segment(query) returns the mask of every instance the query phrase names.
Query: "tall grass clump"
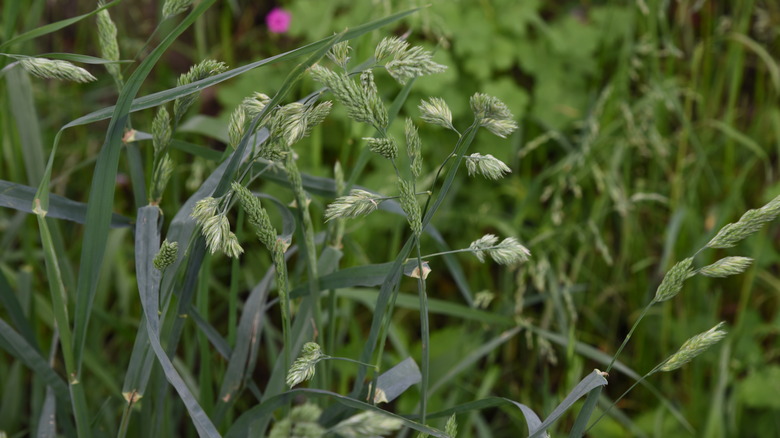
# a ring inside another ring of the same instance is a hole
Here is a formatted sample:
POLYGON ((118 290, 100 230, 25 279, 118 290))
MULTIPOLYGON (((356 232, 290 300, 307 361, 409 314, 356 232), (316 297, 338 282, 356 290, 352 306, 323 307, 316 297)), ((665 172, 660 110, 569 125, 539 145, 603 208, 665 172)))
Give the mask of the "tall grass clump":
MULTIPOLYGON (((4 111, 0 189, 0 330, 0 435, 16 436, 401 437, 550 436, 551 432, 576 437, 607 431, 616 423, 639 436, 649 433, 643 415, 671 416, 675 428, 692 431, 685 392, 662 392, 682 372, 703 380, 689 364, 720 343, 723 368, 744 319, 702 314, 688 323, 670 322, 670 303, 704 302, 711 278, 732 286, 736 274, 752 275, 761 253, 725 254, 780 215, 780 196, 715 231, 726 215, 711 212, 670 218, 662 257, 633 250, 648 239, 635 229, 636 204, 647 200, 692 211, 706 206, 688 199, 678 173, 687 169, 687 155, 669 157, 661 142, 649 145, 636 138, 664 125, 690 127, 690 107, 650 128, 645 118, 676 106, 658 81, 626 68, 659 61, 627 40, 624 50, 637 61, 618 67, 608 87, 593 96, 589 113, 572 131, 553 118, 538 94, 534 117, 518 114, 519 100, 500 97, 501 86, 467 79, 479 59, 459 59, 471 49, 456 45, 450 56, 446 40, 435 49, 394 32, 420 17, 429 25, 430 10, 410 10, 352 22, 344 30, 293 49, 295 38, 278 37, 279 53, 238 67, 229 66, 232 2, 165 0, 154 11, 154 27, 144 41, 125 42, 121 37, 129 24, 117 1, 101 1, 88 13, 29 30, 18 5, 4 4, 0 62, 4 111), (61 85, 42 81, 69 81, 78 95, 96 96, 112 105, 78 116, 62 108, 42 107, 73 119, 42 137, 52 120, 36 115, 36 90, 44 88, 53 100, 61 85), (36 55, 36 39, 75 24, 96 43, 100 57, 58 52, 36 55), (652 156, 628 196, 621 166, 630 145, 652 156), (200 58, 170 74, 166 53, 187 42, 191 29, 200 58), (593 289, 603 288, 629 312, 603 311, 593 289), (221 48, 201 57, 213 23, 221 26, 221 48), (624 398, 640 384, 653 395, 636 410, 624 398), (212 87, 225 108, 219 118, 200 113, 215 93, 202 93, 212 87), (667 197, 654 192, 663 172, 669 172, 667 197), (428 94, 435 80, 447 84, 454 74, 459 82, 428 94), (693 237, 687 221, 707 216, 693 237), (675 263, 674 248, 697 248, 675 263), (643 96, 636 104, 619 103, 634 92, 643 96), (592 271, 595 256, 611 269, 592 271), (656 327, 663 327, 654 346, 647 342, 656 327), (552 161, 535 168, 541 152, 552 161), (658 277, 639 274, 657 265, 658 277), (598 338, 582 327, 604 329, 598 338), (150 81, 159 92, 143 94, 150 81)), ((546 33, 528 32, 528 45, 562 31, 555 25, 546 33)), ((725 159, 733 164, 739 154, 729 144, 725 159)), ((533 77, 543 89, 544 75, 535 70, 533 77)), ((707 168, 691 174, 698 185, 707 168)))

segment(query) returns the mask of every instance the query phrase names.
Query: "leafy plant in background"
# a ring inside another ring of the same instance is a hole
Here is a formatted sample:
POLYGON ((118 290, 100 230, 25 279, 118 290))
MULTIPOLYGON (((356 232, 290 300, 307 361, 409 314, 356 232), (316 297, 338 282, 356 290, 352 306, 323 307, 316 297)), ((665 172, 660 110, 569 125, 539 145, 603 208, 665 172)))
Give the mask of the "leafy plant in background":
MULTIPOLYGON (((481 262, 488 256, 502 265, 528 261, 531 253, 512 236, 501 240, 489 233, 460 250, 449 250, 432 222, 435 212, 446 213, 462 161, 470 175, 479 173, 491 181, 504 177, 513 169, 491 154, 467 153, 480 126, 503 138, 518 128, 509 107, 495 97, 477 92, 468 103, 475 120, 461 132, 447 102, 463 100, 461 95, 425 99, 418 105, 422 120, 457 135, 457 142, 433 173, 425 170, 431 154, 411 118, 393 131, 392 124, 419 75, 440 72, 445 67, 433 61, 430 52, 394 37, 381 40, 370 60, 349 70, 350 39, 410 14, 402 12, 272 58, 231 70, 219 62, 203 60, 182 76, 175 88, 134 100, 135 95, 164 50, 214 2, 202 2, 168 34, 126 81, 120 70, 112 22, 103 4, 97 11, 103 61, 70 55, 69 59, 105 63, 120 92, 117 106, 78 118, 63 129, 111 118, 108 134, 96 166, 89 203, 83 205, 48 193, 59 133, 37 194, 29 186, 3 181, 2 205, 36 214, 50 285, 50 300, 56 323, 49 362, 44 359, 32 329, 36 323, 22 308, 4 274, 0 276, 3 303, 16 329, 2 320, 3 348, 33 370, 38 388, 48 388, 35 407, 38 435, 54 434, 54 424, 66 434, 85 436, 102 428, 120 436, 132 431, 147 436, 170 434, 185 417, 178 403, 171 403, 166 381, 173 385, 200 435, 215 436, 219 428, 236 437, 267 430, 275 411, 281 412, 270 431, 271 436, 386 435, 403 426, 436 436, 456 436, 456 413, 505 405, 518 408, 532 436, 540 436, 587 392, 589 396, 569 434, 579 436, 586 427, 606 380, 598 370, 581 380, 577 365, 569 369, 579 383, 542 423, 529 407, 507 399, 477 397, 433 411, 427 404, 445 379, 432 381, 430 312, 507 326, 507 330, 443 370, 455 376, 525 329, 544 339, 558 340, 515 312, 514 318, 428 297, 429 260, 440 255, 454 279, 464 276, 453 253, 470 252, 481 262), (98 271, 105 257, 108 226, 128 226, 129 219, 110 215, 120 150, 127 151, 137 212, 135 226, 135 267, 142 308, 132 353, 127 355, 122 406, 116 402, 119 390, 110 385, 109 409, 96 413, 100 396, 84 392, 83 384, 100 375, 94 356, 103 339, 89 334, 93 330, 116 336, 113 324, 88 322, 101 316, 98 271), (176 138, 198 91, 266 64, 303 55, 309 56, 286 77, 273 98, 256 92, 245 99, 225 124, 229 149, 222 155, 176 138), (324 89, 286 105, 291 87, 307 70, 334 95, 350 117, 375 132, 366 138, 348 180, 337 163, 334 180, 313 177, 297 169, 308 151, 291 149, 294 144, 317 131, 331 109, 330 102, 316 103, 324 89), (410 235, 393 262, 340 268, 342 243, 352 241, 346 220, 378 211, 405 215, 410 235), (354 318, 336 304, 351 287, 379 287, 379 293, 360 288, 353 301, 373 297, 368 341, 351 342, 361 347, 356 381, 349 396, 344 380, 327 359, 351 355, 340 352, 339 320, 354 318), (171 180, 176 181, 175 154, 181 152, 215 161, 215 171, 174 214, 161 246, 162 200, 171 180), (64 288, 68 267, 58 223, 53 217, 87 224, 77 287, 64 288), (414 362, 406 359, 391 315, 406 307, 420 312, 421 373, 414 362), (211 279, 209 259, 227 254, 233 274, 229 291, 219 295, 227 300, 228 337, 224 338, 210 305, 222 288, 211 279), (354 185, 373 153, 380 158, 377 168, 387 164, 398 195, 388 196, 354 185), (270 259, 272 267, 244 300, 239 297, 239 273, 270 259), (277 182, 292 193, 293 208, 271 195, 252 193, 247 187, 260 179, 277 182), (404 396, 420 406, 406 409, 399 398, 393 410, 420 414, 400 417, 375 406, 395 399, 420 380, 420 397, 404 396), (157 107, 150 134, 132 130, 127 120, 132 112, 157 107), (381 69, 405 86, 388 109, 381 99, 381 69), (311 193, 337 198, 323 212, 330 228, 317 221, 317 201, 311 193), (252 377, 261 350, 267 354, 266 387, 252 377), (68 379, 66 384, 55 371, 56 348, 61 347, 68 379), (401 293, 403 274, 415 279, 417 296, 401 293), (339 393, 316 389, 285 389, 312 378, 311 388, 345 388, 339 393), (429 419, 449 417, 443 431, 425 426, 429 419), (251 249, 255 237, 271 255, 258 258, 251 249), (423 255, 420 244, 426 241, 440 248, 438 253, 423 255), (279 303, 280 334, 268 310, 279 303), (291 401, 303 396, 320 403, 290 407, 291 401), (326 54, 339 68, 323 67, 326 54), (68 312, 73 295, 76 291, 74 318, 68 312), (269 300, 274 281, 279 301, 269 300), (174 100, 172 120, 164 105, 174 100), (144 142, 151 144, 143 165, 144 142), (221 368, 216 354, 227 360, 221 368), (389 353, 388 343, 401 352, 389 353)), ((586 353, 631 376, 632 371, 616 361, 640 321, 654 304, 673 298, 691 275, 722 276, 743 272, 751 261, 731 256, 694 271, 691 260, 705 249, 730 247, 778 215, 778 198, 760 209, 747 212, 739 222, 726 226, 701 250, 672 268, 612 359, 586 353)), ((676 369, 725 336, 720 324, 689 341, 637 382, 656 372, 676 369)), ((35 58, 17 65, 50 77, 87 78, 73 67, 35 58)), ((585 169, 594 159, 587 147, 551 170, 585 169)), ((596 118, 602 115, 610 94, 605 91, 587 123, 583 143, 598 136, 596 118)), ((187 10, 190 2, 165 2, 163 16, 168 19, 187 10)), ((547 197, 577 190, 571 178, 558 179, 547 197)), ((527 153, 547 141, 563 137, 548 133, 523 150, 527 153)), ((598 249, 608 260, 609 250, 594 226, 598 249)), ((532 275, 544 275, 540 262, 528 268, 532 275)), ((58 29, 63 23, 41 29, 27 38, 58 29)), ((560 196, 552 214, 566 211, 560 196)), ((485 388, 490 393, 490 372, 485 373, 485 388)), ((609 193, 619 206, 620 194, 609 193)), ((5 74, 19 73, 10 65, 5 74)))

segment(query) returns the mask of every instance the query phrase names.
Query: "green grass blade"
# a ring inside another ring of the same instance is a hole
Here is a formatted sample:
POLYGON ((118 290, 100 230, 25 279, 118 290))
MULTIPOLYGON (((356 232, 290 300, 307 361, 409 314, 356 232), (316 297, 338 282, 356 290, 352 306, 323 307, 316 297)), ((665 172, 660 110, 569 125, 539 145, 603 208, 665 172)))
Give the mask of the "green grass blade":
MULTIPOLYGON (((692 433, 693 429, 678 408, 662 394, 654 386, 649 383, 638 373, 620 361, 615 361, 613 365, 613 369, 617 370, 629 377, 639 382, 658 398, 676 419, 682 425, 692 433)), ((582 356, 608 366, 612 360, 611 356, 587 344, 577 341, 574 345, 574 351, 582 356)), ((537 335, 542 337, 567 349, 570 341, 569 338, 531 325, 526 325, 525 328, 537 335)))
POLYGON ((36 436, 39 438, 57 438, 56 427, 56 401, 55 394, 51 387, 47 387, 44 401, 39 418, 36 436))
POLYGON ((20 304, 15 294, 2 271, 0 269, 0 302, 6 310, 12 321, 23 337, 30 345, 38 349, 37 343, 33 329, 20 304))
POLYGON ((608 383, 599 371, 595 370, 582 379, 544 421, 539 427, 535 429, 533 433, 529 438, 537 438, 543 436, 544 432, 568 410, 577 400, 597 387, 602 387, 608 383))
POLYGON ((413 385, 417 384, 423 379, 419 368, 413 358, 408 357, 390 369, 378 376, 377 381, 376 388, 383 393, 387 402, 391 402, 413 385))
POLYGON ((746 35, 736 32, 732 32, 727 37, 741 44, 755 53, 766 66, 770 76, 772 84, 776 92, 780 92, 780 68, 774 58, 765 47, 760 44, 746 35))
POLYGON ((332 399, 346 407, 363 411, 374 411, 399 420, 407 427, 428 435, 441 438, 449 438, 445 433, 437 429, 425 426, 409 419, 381 409, 373 405, 352 398, 328 391, 313 389, 295 389, 274 396, 243 413, 233 424, 226 435, 226 438, 235 437, 246 437, 253 423, 259 419, 269 418, 274 411, 280 407, 301 396, 332 399))
POLYGON ((72 407, 79 436, 87 437, 91 436, 88 420, 88 413, 83 382, 79 380, 78 365, 74 352, 68 312, 68 302, 55 247, 46 217, 46 212, 41 209, 36 212, 44 255, 46 269, 54 317, 61 341, 61 347, 65 363, 72 403, 72 407))
POLYGON ((114 0, 88 13, 78 16, 52 23, 33 29, 7 41, 0 45, 0 51, 5 49, 7 47, 54 32, 76 23, 120 2, 122 0, 114 0))
POLYGON ((194 156, 197 156, 212 161, 217 161, 221 159, 222 153, 207 148, 202 146, 174 139, 171 143, 171 147, 194 156))
MULTIPOLYGON (((491 325, 491 326, 512 327, 515 323, 512 318, 483 310, 472 308, 459 303, 446 300, 436 299, 429 298, 428 306, 431 313, 452 317, 461 320, 473 321, 491 325)), ((378 290, 368 289, 339 288, 336 296, 350 299, 364 304, 370 309, 374 309, 379 295, 378 290)), ((419 301, 416 295, 405 293, 398 293, 395 305, 399 308, 408 309, 419 311, 419 301)))
POLYGON ((252 359, 249 351, 255 351, 259 343, 265 315, 265 305, 270 291, 271 283, 274 278, 274 272, 273 267, 268 269, 262 280, 252 290, 248 298, 245 302, 238 326, 235 346, 229 357, 227 368, 223 377, 214 417, 215 423, 219 424, 242 390, 252 368, 248 364, 252 359))
POLYGON ((600 397, 603 390, 603 386, 595 388, 589 392, 585 402, 580 411, 573 425, 568 438, 579 438, 583 436, 585 432, 590 419, 600 397))
MULTIPOLYGON (((28 213, 33 213, 32 205, 36 195, 36 191, 32 187, 7 181, 0 180, 0 206, 28 213)), ((87 204, 74 201, 58 195, 50 194, 47 217, 66 220, 77 223, 84 224, 86 220, 87 204)), ((129 227, 133 224, 133 220, 127 217, 112 212, 110 226, 112 228, 120 228, 129 227)))
POLYGON ((27 180, 30 185, 38 184, 43 176, 45 164, 41 133, 42 132, 35 109, 31 85, 28 74, 20 68, 14 68, 7 71, 6 78, 10 109, 16 124, 19 140, 22 146, 21 148, 27 180))
POLYGON ((47 53, 36 55, 36 57, 40 57, 52 59, 66 60, 72 62, 96 65, 126 63, 131 63, 135 61, 131 60, 120 60, 114 61, 92 56, 80 54, 57 52, 50 53, 47 53))
MULTIPOLYGON (((332 36, 293 50, 242 66, 208 78, 182 86, 147 95, 133 101, 130 112, 151 108, 176 99, 202 90, 256 68, 310 54, 319 50, 333 39, 332 36)), ((352 39, 401 19, 417 11, 419 9, 412 9, 345 30, 341 39, 352 39)), ((69 122, 63 129, 95 122, 109 118, 113 113, 115 107, 107 107, 69 122)))
MULTIPOLYGON (((506 398, 496 397, 490 397, 457 405, 447 409, 428 414, 428 418, 438 418, 460 413, 497 407, 510 406, 518 408, 525 417, 530 434, 532 430, 536 430, 541 426, 542 422, 532 409, 523 404, 506 398)), ((419 416, 413 415, 406 417, 415 419, 419 416)))
POLYGON ((429 394, 433 394, 444 385, 451 382, 454 377, 463 372, 483 358, 514 337, 522 330, 522 327, 518 326, 501 333, 496 337, 485 343, 478 348, 471 351, 457 363, 448 369, 446 373, 441 376, 429 389, 429 394))
POLYGON ((6 351, 35 372, 35 374, 54 390, 57 397, 60 401, 66 404, 70 404, 70 396, 68 392, 68 386, 62 379, 49 365, 34 345, 32 345, 17 332, 4 320, 0 318, 0 348, 6 351))
POLYGON ((128 117, 132 100, 137 93, 146 77, 168 47, 203 13, 213 4, 216 0, 204 0, 183 21, 178 24, 146 58, 127 81, 119 96, 108 130, 104 144, 97 161, 89 197, 83 248, 80 265, 75 316, 74 321, 74 349, 77 363, 80 367, 89 320, 100 268, 103 259, 111 212, 113 208, 114 189, 124 130, 128 117))
POLYGON ((199 435, 209 437, 216 437, 220 436, 213 424, 201 407, 177 371, 160 343, 160 323, 158 314, 160 274, 153 266, 152 261, 159 248, 160 240, 158 224, 160 209, 154 205, 140 208, 138 214, 138 224, 136 228, 136 269, 138 280, 139 291, 146 321, 150 344, 168 380, 178 393, 187 409, 199 435))

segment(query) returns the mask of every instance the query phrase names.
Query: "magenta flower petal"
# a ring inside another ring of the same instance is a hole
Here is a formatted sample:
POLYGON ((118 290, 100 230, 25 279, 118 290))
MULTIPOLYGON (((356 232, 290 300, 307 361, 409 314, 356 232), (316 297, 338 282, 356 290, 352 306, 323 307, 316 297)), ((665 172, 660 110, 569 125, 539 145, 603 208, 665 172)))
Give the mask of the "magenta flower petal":
POLYGON ((284 33, 288 31, 291 20, 291 14, 287 11, 278 7, 271 10, 266 17, 266 23, 270 31, 274 33, 284 33))

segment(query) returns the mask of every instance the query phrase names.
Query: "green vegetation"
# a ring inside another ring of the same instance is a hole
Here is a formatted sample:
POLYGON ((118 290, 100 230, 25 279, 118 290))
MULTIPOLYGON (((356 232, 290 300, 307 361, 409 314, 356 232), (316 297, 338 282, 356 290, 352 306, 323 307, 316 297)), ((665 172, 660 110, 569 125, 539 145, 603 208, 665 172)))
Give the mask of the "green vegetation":
POLYGON ((347 1, 289 0, 273 12, 270 2, 168 0, 163 2, 72 2, 75 8, 54 8, 42 0, 1 4, 0 10, 0 436, 329 436, 478 437, 555 436, 772 436, 778 429, 780 290, 778 237, 780 129, 780 7, 769 1, 705 2, 642 0, 631 4, 494 0, 475 2, 347 1))

